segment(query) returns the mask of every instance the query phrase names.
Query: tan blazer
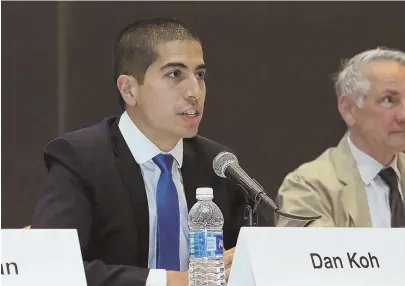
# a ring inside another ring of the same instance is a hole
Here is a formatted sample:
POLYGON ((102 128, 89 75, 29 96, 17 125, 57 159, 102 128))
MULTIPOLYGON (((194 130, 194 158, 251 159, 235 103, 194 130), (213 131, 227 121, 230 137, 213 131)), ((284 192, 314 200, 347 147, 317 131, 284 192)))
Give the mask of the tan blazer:
MULTIPOLYGON (((314 161, 302 165, 292 173, 288 174, 280 187, 276 201, 282 211, 299 215, 320 215, 323 217, 310 226, 327 227, 371 227, 371 222, 369 209, 364 185, 347 141, 347 133, 342 139, 337 147, 328 149, 314 161)), ((302 226, 305 222, 288 219, 277 216, 275 218, 276 226, 302 226)), ((398 158, 398 166, 401 173, 401 177, 405 178, 405 154, 401 153, 398 158)), ((405 179, 402 178, 401 183, 402 190, 405 190, 405 179)))

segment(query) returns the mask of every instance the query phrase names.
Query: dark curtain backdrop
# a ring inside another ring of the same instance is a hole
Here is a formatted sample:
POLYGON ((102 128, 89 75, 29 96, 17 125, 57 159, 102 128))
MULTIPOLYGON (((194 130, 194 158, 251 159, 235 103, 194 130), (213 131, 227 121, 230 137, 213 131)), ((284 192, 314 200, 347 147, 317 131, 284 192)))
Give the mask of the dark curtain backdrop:
POLYGON ((136 19, 151 17, 175 17, 188 23, 197 31, 203 41, 205 60, 210 66, 205 116, 199 133, 227 145, 235 150, 242 166, 263 185, 270 196, 274 197, 285 175, 302 163, 313 159, 328 147, 336 144, 346 129, 337 111, 332 77, 339 67, 340 60, 366 49, 383 46, 405 50, 405 3, 296 2, 116 2, 2 2, 2 221, 2 228, 19 228, 29 223, 39 193, 46 177, 42 151, 45 144, 59 134, 95 123, 103 118, 120 112, 112 76, 112 46, 118 31, 126 24, 136 19))

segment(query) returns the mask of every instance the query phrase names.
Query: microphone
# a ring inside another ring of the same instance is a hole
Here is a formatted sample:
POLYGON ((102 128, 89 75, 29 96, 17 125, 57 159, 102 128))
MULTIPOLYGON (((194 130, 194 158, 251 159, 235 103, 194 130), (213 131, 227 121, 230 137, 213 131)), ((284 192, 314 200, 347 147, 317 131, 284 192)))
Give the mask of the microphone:
POLYGON ((281 216, 293 219, 300 220, 306 220, 310 222, 304 226, 307 226, 314 221, 321 218, 321 216, 299 216, 281 212, 275 202, 265 193, 263 188, 253 179, 240 167, 236 156, 232 153, 223 151, 216 156, 213 161, 213 167, 214 171, 219 177, 226 178, 232 180, 237 184, 241 186, 255 202, 264 201, 273 211, 273 212, 281 216))

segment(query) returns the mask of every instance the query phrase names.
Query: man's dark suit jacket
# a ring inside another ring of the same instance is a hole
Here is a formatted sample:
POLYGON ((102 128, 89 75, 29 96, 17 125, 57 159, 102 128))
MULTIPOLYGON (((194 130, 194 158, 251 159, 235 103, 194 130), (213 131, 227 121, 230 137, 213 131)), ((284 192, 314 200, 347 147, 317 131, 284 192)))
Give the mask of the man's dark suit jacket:
MULTIPOLYGON (((44 159, 49 172, 46 184, 39 198, 31 226, 33 228, 50 228, 77 229, 84 263, 88 286, 128 286, 145 285, 148 274, 149 228, 149 216, 148 205, 144 182, 139 165, 135 161, 118 128, 119 117, 110 117, 95 125, 66 134, 50 142, 45 148, 44 159)), ((224 214, 224 245, 227 249, 235 246, 240 227, 243 225, 243 213, 244 197, 240 191, 227 180, 219 177, 213 172, 212 161, 216 155, 227 148, 200 136, 189 139, 184 139, 183 164, 181 169, 188 209, 196 203, 196 187, 212 187, 214 191, 214 201, 224 214)))

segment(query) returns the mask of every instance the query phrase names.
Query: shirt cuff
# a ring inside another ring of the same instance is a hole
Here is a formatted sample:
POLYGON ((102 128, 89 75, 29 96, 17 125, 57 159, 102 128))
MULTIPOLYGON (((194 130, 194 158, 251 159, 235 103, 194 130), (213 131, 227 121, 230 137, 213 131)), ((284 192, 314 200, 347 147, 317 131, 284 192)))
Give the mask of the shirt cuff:
POLYGON ((146 281, 146 285, 144 286, 166 286, 167 284, 167 277, 166 270, 164 269, 150 269, 148 277, 146 281))

